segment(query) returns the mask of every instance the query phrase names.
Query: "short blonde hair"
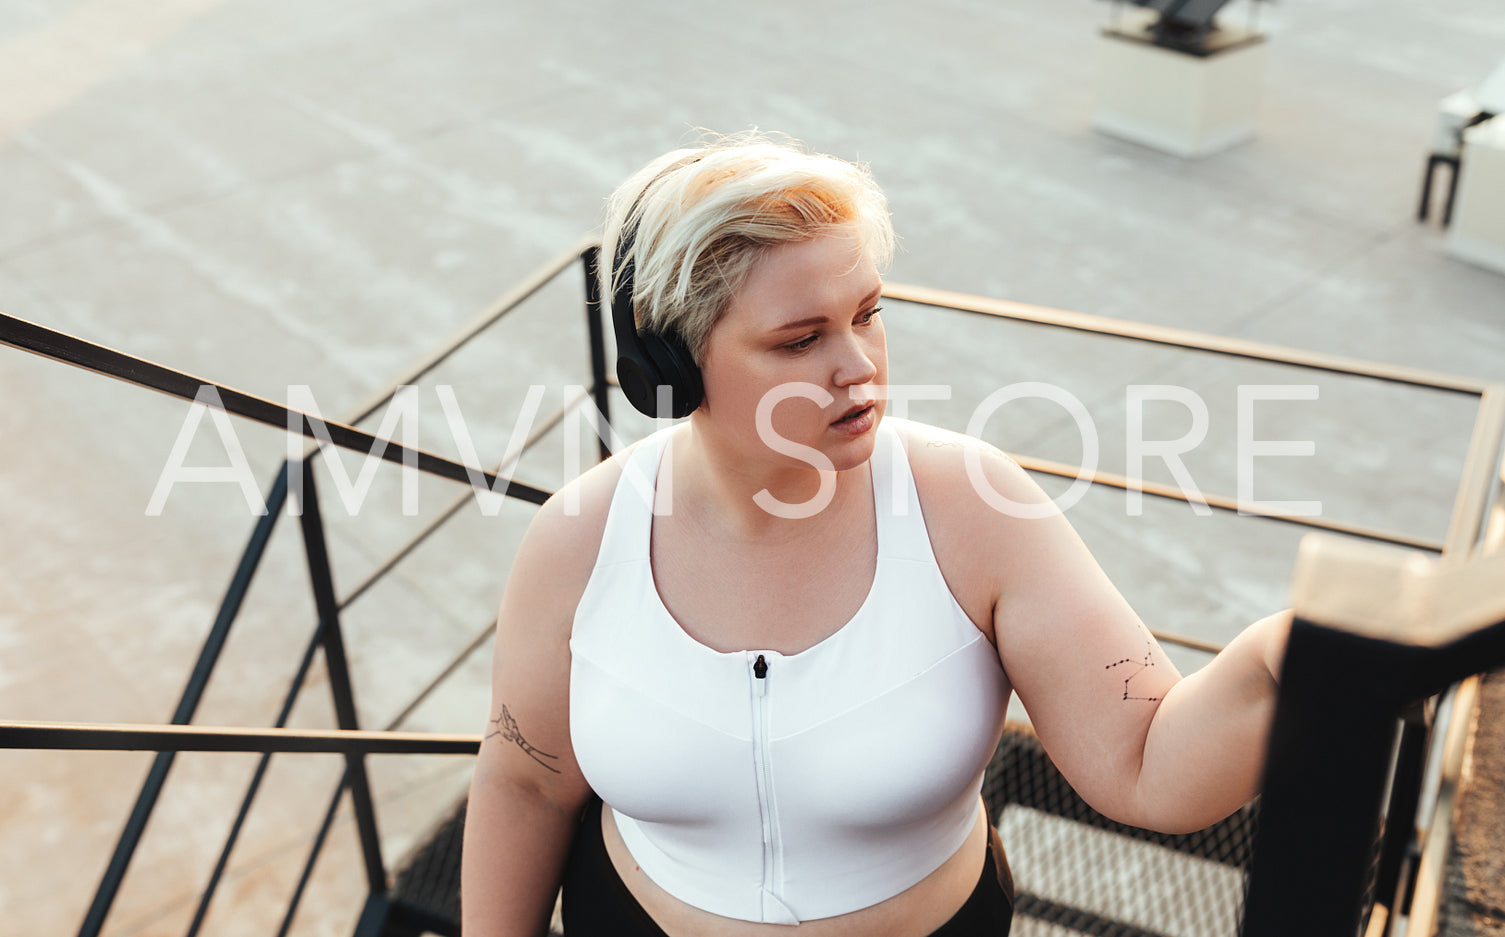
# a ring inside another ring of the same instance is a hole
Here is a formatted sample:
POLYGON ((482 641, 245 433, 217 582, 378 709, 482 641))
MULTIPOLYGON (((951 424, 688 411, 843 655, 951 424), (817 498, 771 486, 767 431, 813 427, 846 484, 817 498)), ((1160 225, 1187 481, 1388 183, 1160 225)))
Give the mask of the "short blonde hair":
POLYGON ((796 143, 757 135, 718 138, 701 147, 674 150, 652 161, 624 182, 609 199, 602 258, 613 258, 604 294, 613 297, 626 259, 633 263, 633 300, 637 328, 678 334, 699 364, 708 335, 765 251, 780 244, 805 241, 840 231, 853 233, 866 256, 883 269, 893 257, 894 238, 886 199, 865 166, 830 156, 811 153, 796 143), (628 255, 618 259, 617 243, 626 229, 632 238, 628 255))

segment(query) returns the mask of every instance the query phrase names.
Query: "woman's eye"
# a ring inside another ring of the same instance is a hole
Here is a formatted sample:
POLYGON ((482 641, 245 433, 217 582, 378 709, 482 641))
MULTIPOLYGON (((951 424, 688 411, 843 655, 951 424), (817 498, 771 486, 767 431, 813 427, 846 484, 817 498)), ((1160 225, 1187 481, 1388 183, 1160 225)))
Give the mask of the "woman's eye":
POLYGON ((797 352, 806 350, 814 344, 817 338, 815 335, 811 335, 792 343, 783 346, 788 350, 797 352))
POLYGON ((870 324, 875 317, 881 312, 881 307, 876 307, 863 313, 859 317, 858 324, 863 325, 870 324))

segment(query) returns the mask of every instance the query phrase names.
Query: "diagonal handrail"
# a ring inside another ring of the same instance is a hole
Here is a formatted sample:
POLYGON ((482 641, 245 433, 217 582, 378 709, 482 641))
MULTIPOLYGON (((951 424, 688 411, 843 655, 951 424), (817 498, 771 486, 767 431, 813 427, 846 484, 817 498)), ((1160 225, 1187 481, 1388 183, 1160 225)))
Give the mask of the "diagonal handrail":
MULTIPOLYGON (((216 381, 205 379, 0 312, 0 343, 191 402, 212 405, 212 401, 200 400, 202 388, 214 388, 224 412, 270 426, 303 434, 315 447, 320 439, 315 426, 327 432, 332 444, 400 464, 411 463, 420 471, 468 484, 481 478, 494 489, 502 482, 494 473, 371 434, 346 423, 324 419, 216 381)), ((509 479, 506 491, 513 496, 541 505, 549 492, 509 479)))

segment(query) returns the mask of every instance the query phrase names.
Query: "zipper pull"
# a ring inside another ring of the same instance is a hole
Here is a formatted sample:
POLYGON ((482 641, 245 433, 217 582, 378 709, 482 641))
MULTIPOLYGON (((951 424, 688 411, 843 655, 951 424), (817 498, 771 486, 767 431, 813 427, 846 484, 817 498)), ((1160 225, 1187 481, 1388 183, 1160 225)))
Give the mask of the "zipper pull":
POLYGON ((764 655, 759 654, 756 659, 753 665, 753 670, 755 678, 755 692, 757 696, 762 696, 766 695, 767 689, 766 677, 769 667, 764 655))

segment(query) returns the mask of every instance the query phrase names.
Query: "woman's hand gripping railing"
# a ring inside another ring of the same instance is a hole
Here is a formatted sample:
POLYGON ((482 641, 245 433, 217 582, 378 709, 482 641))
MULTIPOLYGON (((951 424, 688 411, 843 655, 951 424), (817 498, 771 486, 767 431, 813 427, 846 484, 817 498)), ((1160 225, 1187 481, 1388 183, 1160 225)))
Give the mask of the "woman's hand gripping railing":
POLYGON ((1445 559, 1313 534, 1303 541, 1293 580, 1294 624, 1287 651, 1267 763, 1242 931, 1244 937, 1357 934, 1365 913, 1364 894, 1384 805, 1398 716, 1409 703, 1433 695, 1462 678, 1505 665, 1505 553, 1445 559))

